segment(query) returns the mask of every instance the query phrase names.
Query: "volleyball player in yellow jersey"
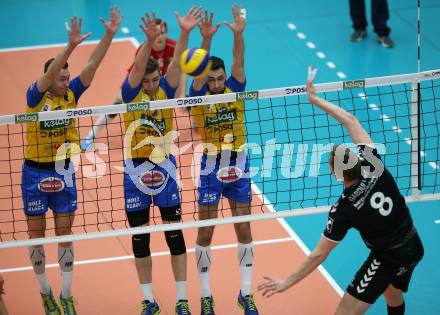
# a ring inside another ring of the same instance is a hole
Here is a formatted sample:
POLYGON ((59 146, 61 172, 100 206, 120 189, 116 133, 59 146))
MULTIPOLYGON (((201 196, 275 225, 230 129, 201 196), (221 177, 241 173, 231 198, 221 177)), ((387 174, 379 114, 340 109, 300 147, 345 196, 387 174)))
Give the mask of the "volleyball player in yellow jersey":
MULTIPOLYGON (((56 235, 70 235, 74 217, 74 212, 77 207, 77 195, 74 176, 68 180, 56 171, 56 160, 65 160, 61 163, 66 168, 71 166, 69 155, 62 155, 57 157, 58 148, 65 143, 79 144, 79 137, 75 119, 65 119, 63 120, 44 121, 27 124, 26 136, 25 157, 22 174, 22 190, 24 211, 27 217, 28 228, 30 238, 37 238, 45 236, 46 223, 45 218, 48 208, 52 209, 54 213, 56 235)), ((47 61, 44 67, 44 75, 30 86, 27 92, 27 113, 33 113, 43 111, 73 109, 77 107, 78 100, 83 93, 90 85, 97 69, 104 57, 120 24, 121 19, 119 8, 111 8, 109 21, 101 20, 105 28, 105 34, 92 53, 86 65, 80 74, 69 82, 70 77, 67 61, 74 49, 92 33, 81 35, 81 28, 82 20, 74 16, 71 20, 70 27, 66 24, 68 31, 68 43, 56 57, 47 61)), ((58 260, 61 271, 62 289, 60 296, 60 302, 65 315, 76 314, 71 291, 74 254, 72 242, 58 244, 58 260)), ((50 288, 45 273, 45 254, 43 246, 35 246, 29 248, 30 257, 34 271, 38 280, 44 308, 46 314, 56 315, 61 313, 50 288)))
MULTIPOLYGON (((246 133, 244 121, 244 101, 233 102, 193 107, 191 111, 192 116, 195 121, 205 147, 201 163, 200 185, 198 189, 199 220, 217 218, 218 205, 222 195, 228 198, 233 216, 250 214, 251 194, 251 184, 249 174, 249 160, 244 148, 246 141, 246 133)), ((231 71, 231 76, 227 77, 223 60, 217 57, 211 57, 212 68, 206 77, 195 79, 190 88, 190 96, 196 96, 218 94, 244 91, 246 82, 244 67, 244 43, 243 34, 246 22, 243 8, 241 12, 237 6, 233 6, 232 11, 234 19, 233 23, 224 22, 232 31, 234 35, 233 60, 231 71)), ((258 314, 252 293, 251 286, 253 259, 253 245, 250 224, 247 222, 234 224, 238 242, 237 253, 240 266, 241 280, 241 288, 238 298, 238 304, 243 309, 245 314, 258 314)), ((211 247, 214 227, 203 227, 198 230, 196 249, 196 256, 201 288, 201 306, 203 315, 214 314, 213 300, 210 287, 211 247)), ((200 25, 201 34, 203 39, 202 48, 209 51, 212 38, 220 25, 212 26, 212 17, 200 25)))
MULTIPOLYGON (((124 193, 126 213, 130 227, 144 226, 149 224, 149 212, 152 203, 159 207, 162 219, 165 223, 181 221, 181 215, 179 191, 176 181, 176 161, 166 148, 171 140, 167 136, 173 128, 173 120, 174 112, 172 108, 166 109, 137 111, 124 114, 124 119, 126 130, 124 147, 128 148, 125 153, 124 193)), ((150 57, 153 44, 162 31, 163 23, 157 28, 155 15, 142 17, 143 23, 141 27, 147 38, 136 55, 134 64, 123 84, 121 93, 124 103, 135 103, 174 98, 179 82, 181 71, 178 61, 181 54, 187 48, 190 31, 196 26, 200 16, 201 8, 192 7, 183 18, 176 14, 181 30, 172 61, 167 70, 165 75, 161 77, 159 64, 150 57)), ((141 234, 132 236, 132 244, 136 267, 143 296, 141 315, 160 314, 159 306, 154 299, 152 291, 152 262, 150 248, 150 234, 141 234)), ((171 255, 171 263, 176 282, 177 300, 175 310, 177 314, 190 314, 186 292, 186 268, 187 262, 185 241, 181 230, 165 231, 165 236, 171 255)))

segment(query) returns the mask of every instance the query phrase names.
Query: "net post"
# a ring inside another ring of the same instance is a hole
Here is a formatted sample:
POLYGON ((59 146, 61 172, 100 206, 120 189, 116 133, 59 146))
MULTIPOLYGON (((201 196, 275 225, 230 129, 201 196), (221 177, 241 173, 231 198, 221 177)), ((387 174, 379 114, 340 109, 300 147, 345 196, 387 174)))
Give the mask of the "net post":
POLYGON ((420 153, 420 82, 414 78, 411 83, 412 90, 411 97, 411 133, 412 137, 411 142, 411 197, 416 200, 420 198, 421 190, 421 181, 420 172, 421 168, 420 153))

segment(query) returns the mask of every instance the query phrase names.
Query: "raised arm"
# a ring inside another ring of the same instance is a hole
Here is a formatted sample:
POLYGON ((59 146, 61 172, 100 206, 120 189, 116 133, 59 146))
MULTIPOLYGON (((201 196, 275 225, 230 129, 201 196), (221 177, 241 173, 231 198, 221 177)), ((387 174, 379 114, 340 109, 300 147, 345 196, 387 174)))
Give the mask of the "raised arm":
POLYGON ((338 243, 330 241, 323 237, 322 236, 319 242, 311 254, 305 259, 294 273, 284 280, 279 280, 268 277, 264 277, 266 280, 266 282, 258 286, 258 290, 262 292, 263 296, 269 297, 277 293, 280 293, 288 289, 299 282, 305 278, 315 270, 328 256, 331 251, 335 248, 338 243))
MULTIPOLYGON (((307 90, 308 98, 309 102, 315 105, 320 108, 326 112, 331 116, 340 122, 348 131, 353 143, 358 144, 372 144, 372 141, 368 133, 364 130, 362 126, 356 117, 342 108, 328 101, 317 96, 315 89, 313 85, 313 74, 307 82, 307 90)), ((309 67, 309 74, 311 70, 309 67)))
POLYGON ((50 65, 48 69, 37 82, 37 87, 39 92, 45 92, 53 83, 61 70, 66 63, 69 57, 75 48, 82 42, 86 39, 91 36, 92 32, 85 35, 81 35, 82 18, 72 17, 70 23, 70 28, 66 21, 66 27, 68 31, 68 43, 59 54, 58 54, 50 65))
POLYGON ((156 38, 158 38, 164 26, 162 21, 157 28, 156 21, 156 17, 155 13, 152 13, 152 20, 146 12, 145 17, 141 17, 143 24, 139 25, 141 29, 144 33, 146 35, 147 39, 142 45, 140 49, 136 55, 134 63, 129 74, 128 80, 130 87, 135 88, 141 83, 145 73, 145 69, 152 50, 153 44, 156 38))
POLYGON ((243 33, 245 29, 246 22, 246 18, 244 8, 239 9, 238 5, 232 5, 232 12, 234 20, 233 23, 225 22, 223 23, 226 25, 233 31, 234 36, 233 59, 231 73, 234 78, 241 83, 245 82, 244 59, 244 44, 243 33))
POLYGON ((102 17, 100 19, 103 24, 105 28, 105 33, 103 37, 98 44, 90 56, 87 65, 83 69, 80 75, 80 79, 84 86, 88 86, 90 85, 97 70, 100 64, 109 48, 113 38, 119 27, 121 20, 120 9, 116 7, 112 7, 110 10, 110 18, 107 23, 102 17))
POLYGON ((168 83, 171 87, 175 88, 179 85, 179 81, 181 76, 181 71, 179 63, 180 57, 181 55, 188 46, 189 35, 193 28, 198 24, 201 14, 201 7, 192 6, 184 17, 181 17, 176 11, 176 16, 181 29, 180 35, 176 45, 173 58, 167 70, 166 75, 168 83))
MULTIPOLYGON (((212 39, 215 34, 219 28, 220 24, 213 25, 214 12, 209 13, 206 9, 199 25, 199 29, 202 37, 202 43, 201 48, 207 51, 210 53, 212 39)), ((207 80, 207 75, 199 78, 194 79, 193 88, 197 91, 201 90, 207 80)))

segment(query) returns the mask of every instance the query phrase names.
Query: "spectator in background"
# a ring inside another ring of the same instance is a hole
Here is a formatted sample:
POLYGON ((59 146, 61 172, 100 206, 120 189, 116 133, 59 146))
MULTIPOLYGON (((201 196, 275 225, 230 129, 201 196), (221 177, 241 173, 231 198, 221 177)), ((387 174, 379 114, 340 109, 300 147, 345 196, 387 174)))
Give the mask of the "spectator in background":
MULTIPOLYGON (((384 48, 391 48, 395 45, 389 36, 391 30, 387 25, 387 21, 389 18, 389 13, 387 0, 372 0, 372 23, 374 27, 374 32, 378 35, 377 40, 384 48)), ((367 24, 365 4, 365 0, 349 0, 350 8, 350 14, 353 24, 354 32, 351 37, 351 42, 358 42, 367 37, 367 24)))

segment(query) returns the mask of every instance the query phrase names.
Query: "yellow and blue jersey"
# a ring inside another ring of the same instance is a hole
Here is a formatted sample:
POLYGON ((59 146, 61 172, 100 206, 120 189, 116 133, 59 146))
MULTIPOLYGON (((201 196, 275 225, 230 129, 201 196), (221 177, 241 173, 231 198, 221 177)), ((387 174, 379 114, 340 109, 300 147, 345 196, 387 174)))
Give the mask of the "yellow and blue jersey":
MULTIPOLYGON (((76 119, 69 118, 52 120, 32 122, 27 123, 26 132, 25 159, 34 161, 40 163, 49 163, 57 160, 57 151, 60 146, 65 143, 74 143, 79 145, 79 134, 76 125, 76 119)), ((27 102, 26 113, 34 113, 43 111, 60 110, 64 110, 76 108, 79 98, 87 88, 83 85, 79 76, 70 81, 66 95, 62 96, 54 96, 49 91, 43 92, 38 91, 36 80, 27 90, 27 102)), ((58 157, 58 159, 65 159, 70 157, 70 152, 66 155, 58 157)))
MULTIPOLYGON (((173 129, 174 110, 171 108, 169 109, 149 110, 125 113, 123 116, 126 134, 131 137, 130 150, 130 155, 126 158, 149 158, 154 148, 154 141, 149 141, 137 148, 147 137, 167 139, 166 135, 173 129), (130 131, 131 123, 135 123, 136 128, 130 131)), ((130 85, 127 77, 122 86, 121 92, 124 103, 135 103, 159 100, 171 99, 175 97, 176 88, 170 86, 165 76, 161 76, 159 87, 154 97, 150 98, 143 90, 141 84, 133 88, 130 85)), ((164 145, 169 146, 170 142, 164 145)))
MULTIPOLYGON (((244 101, 233 102, 191 107, 191 114, 196 124, 204 146, 205 152, 202 156, 201 163, 201 172, 198 190, 198 204, 205 206, 218 204, 222 196, 237 202, 250 203, 252 198, 249 171, 250 160, 244 148, 246 140, 245 115, 244 101), (228 158, 224 160, 223 154, 228 158)), ((232 76, 226 80, 224 93, 241 92, 245 90, 246 82, 241 83, 232 76)), ((190 96, 210 95, 206 83, 199 92, 194 89, 192 83, 190 90, 190 96)))
MULTIPOLYGON (((240 100, 235 102, 221 103, 209 105, 195 106, 191 108, 191 114, 197 127, 198 132, 201 136, 206 153, 210 155, 215 155, 224 150, 241 151, 246 140, 245 114, 244 101, 240 100), (215 153, 209 146, 212 145, 216 149, 215 153)), ((246 82, 241 83, 232 76, 226 80, 224 93, 241 92, 245 90, 246 82)), ((191 83, 190 92, 190 96, 198 96, 211 95, 206 84, 198 92, 194 89, 191 83)))

